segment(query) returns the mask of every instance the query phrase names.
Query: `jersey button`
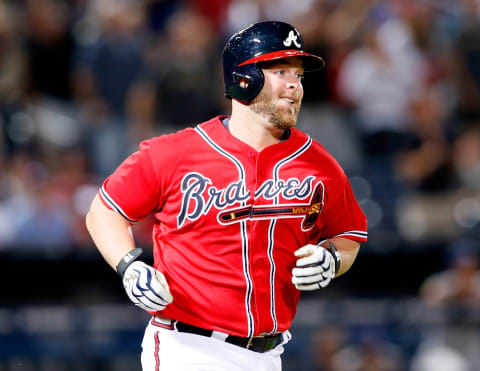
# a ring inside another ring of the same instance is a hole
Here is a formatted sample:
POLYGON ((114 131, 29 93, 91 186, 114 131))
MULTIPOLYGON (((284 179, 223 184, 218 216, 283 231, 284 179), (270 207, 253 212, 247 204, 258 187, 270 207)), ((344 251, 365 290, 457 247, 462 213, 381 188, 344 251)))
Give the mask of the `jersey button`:
POLYGON ((257 157, 256 156, 254 152, 250 152, 249 155, 249 157, 253 159, 253 158, 257 157))

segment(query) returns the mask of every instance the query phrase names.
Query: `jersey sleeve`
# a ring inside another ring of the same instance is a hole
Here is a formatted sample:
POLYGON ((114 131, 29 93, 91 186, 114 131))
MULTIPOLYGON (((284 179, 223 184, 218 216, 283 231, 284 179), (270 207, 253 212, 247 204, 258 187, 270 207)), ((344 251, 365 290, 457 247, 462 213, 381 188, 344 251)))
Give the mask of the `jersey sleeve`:
POLYGON ((152 161, 151 141, 148 140, 141 143, 138 151, 129 156, 104 182, 99 192, 100 197, 103 203, 110 209, 119 213, 132 224, 143 219, 151 212, 160 208, 161 198, 161 190, 159 184, 158 175, 152 161))
POLYGON ((327 203, 321 218, 322 228, 321 237, 324 239, 336 237, 342 237, 351 239, 356 241, 363 242, 367 241, 367 220, 356 199, 347 177, 345 175, 343 183, 330 194, 327 193, 327 203))

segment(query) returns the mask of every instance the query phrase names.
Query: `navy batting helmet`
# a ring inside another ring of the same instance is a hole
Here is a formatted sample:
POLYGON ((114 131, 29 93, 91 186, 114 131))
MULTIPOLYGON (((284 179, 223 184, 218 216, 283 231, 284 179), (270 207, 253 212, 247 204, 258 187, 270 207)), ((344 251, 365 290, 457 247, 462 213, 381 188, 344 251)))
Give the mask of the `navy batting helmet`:
POLYGON ((264 84, 264 75, 257 63, 278 59, 297 56, 302 57, 305 71, 321 70, 325 65, 323 59, 319 57, 305 52, 303 39, 297 29, 291 25, 283 22, 272 21, 253 24, 233 35, 226 44, 223 53, 224 84, 226 97, 233 98, 246 102, 255 98, 260 92, 264 84), (249 82, 245 87, 240 85, 241 79, 245 79, 249 82))

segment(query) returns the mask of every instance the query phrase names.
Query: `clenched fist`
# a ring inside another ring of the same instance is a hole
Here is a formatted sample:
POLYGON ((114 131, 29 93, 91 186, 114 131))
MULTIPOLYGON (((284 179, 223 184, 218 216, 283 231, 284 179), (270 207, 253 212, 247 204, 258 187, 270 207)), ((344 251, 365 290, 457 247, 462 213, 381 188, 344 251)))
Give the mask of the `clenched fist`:
POLYGON ((128 296, 135 305, 147 311, 161 311, 174 300, 170 292, 168 284, 164 275, 153 267, 148 265, 141 261, 133 261, 126 269, 123 275, 123 285, 128 296))
POLYGON ((296 266, 292 271, 292 282, 298 290, 310 291, 326 287, 335 276, 338 271, 340 263, 340 258, 333 243, 330 243, 330 250, 318 245, 314 245, 310 244, 302 247, 294 252, 295 256, 299 258, 297 261, 296 266))

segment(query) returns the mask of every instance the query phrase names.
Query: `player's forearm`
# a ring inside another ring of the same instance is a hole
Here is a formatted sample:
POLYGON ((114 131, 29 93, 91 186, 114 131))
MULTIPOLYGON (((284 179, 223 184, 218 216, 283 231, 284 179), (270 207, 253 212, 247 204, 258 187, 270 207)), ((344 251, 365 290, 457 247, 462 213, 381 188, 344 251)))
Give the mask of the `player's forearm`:
POLYGON ((86 218, 86 226, 96 246, 109 265, 114 269, 120 260, 131 250, 135 247, 134 241, 130 225, 123 217, 115 212, 108 209, 101 201, 98 195, 94 199, 86 218))
MULTIPOLYGON (((335 245, 340 255, 341 262, 339 270, 336 276, 342 275, 350 269, 354 262, 358 254, 361 243, 345 238, 338 237, 330 239, 335 245)), ((328 248, 328 241, 324 243, 321 245, 328 248)))

